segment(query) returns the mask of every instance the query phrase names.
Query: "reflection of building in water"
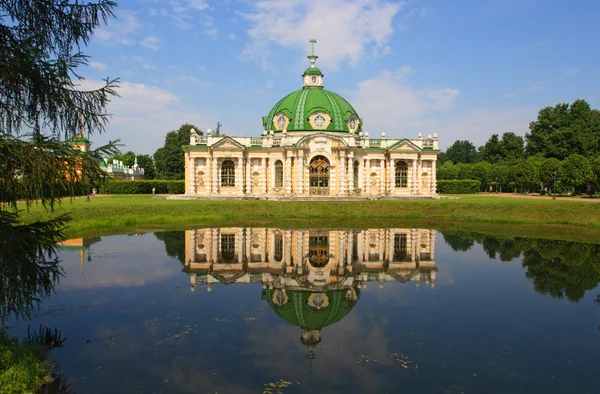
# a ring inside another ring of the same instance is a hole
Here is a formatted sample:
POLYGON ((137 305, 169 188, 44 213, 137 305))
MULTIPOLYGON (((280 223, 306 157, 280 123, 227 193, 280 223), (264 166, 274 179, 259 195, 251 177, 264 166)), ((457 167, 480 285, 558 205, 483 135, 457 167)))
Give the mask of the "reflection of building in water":
POLYGON ((213 285, 239 283, 263 283, 263 298, 277 314, 291 324, 302 328, 301 341, 310 347, 320 342, 320 330, 342 319, 356 303, 360 295, 360 288, 365 288, 368 282, 378 282, 381 288, 385 282, 413 282, 418 286, 422 281, 434 288, 437 271, 434 256, 435 230, 415 229, 386 229, 340 230, 319 229, 299 230, 260 228, 211 228, 186 231, 186 246, 185 269, 190 274, 192 291, 199 285, 206 286, 209 292, 213 285))
POLYGON ((350 288, 354 286, 365 287, 368 281, 379 282, 380 286, 389 281, 414 281, 418 285, 421 281, 434 286, 435 270, 434 250, 435 230, 413 229, 317 230, 297 230, 258 228, 211 228, 186 231, 186 270, 190 273, 192 289, 198 284, 206 285, 209 291, 214 284, 246 283, 261 283, 266 287, 301 290, 312 289, 333 289, 350 288))
POLYGON ((71 250, 78 251, 81 269, 81 275, 84 276, 85 256, 85 252, 88 251, 87 261, 90 262, 91 261, 90 248, 91 245, 100 241, 102 239, 99 237, 91 237, 89 238, 78 238, 66 240, 57 244, 64 250, 71 250))

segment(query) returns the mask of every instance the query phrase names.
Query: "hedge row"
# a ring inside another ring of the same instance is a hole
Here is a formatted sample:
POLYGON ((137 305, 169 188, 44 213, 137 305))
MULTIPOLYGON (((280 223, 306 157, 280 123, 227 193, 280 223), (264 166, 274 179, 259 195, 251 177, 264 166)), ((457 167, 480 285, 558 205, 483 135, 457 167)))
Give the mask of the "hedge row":
POLYGON ((100 188, 100 193, 107 194, 152 194, 154 189, 154 193, 159 194, 185 194, 185 180, 142 180, 134 181, 114 180, 110 180, 106 185, 100 188))
POLYGON ((438 193, 443 194, 474 194, 479 192, 480 188, 481 182, 477 180, 437 180, 437 187, 438 193))

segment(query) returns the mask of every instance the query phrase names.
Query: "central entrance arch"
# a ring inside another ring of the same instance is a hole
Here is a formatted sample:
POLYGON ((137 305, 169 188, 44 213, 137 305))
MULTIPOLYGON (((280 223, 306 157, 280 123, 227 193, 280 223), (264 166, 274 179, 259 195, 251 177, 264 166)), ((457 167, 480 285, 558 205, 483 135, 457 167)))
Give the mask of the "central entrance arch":
POLYGON ((319 155, 313 158, 310 162, 309 182, 310 188, 310 195, 329 195, 329 188, 330 166, 329 160, 325 156, 319 155))

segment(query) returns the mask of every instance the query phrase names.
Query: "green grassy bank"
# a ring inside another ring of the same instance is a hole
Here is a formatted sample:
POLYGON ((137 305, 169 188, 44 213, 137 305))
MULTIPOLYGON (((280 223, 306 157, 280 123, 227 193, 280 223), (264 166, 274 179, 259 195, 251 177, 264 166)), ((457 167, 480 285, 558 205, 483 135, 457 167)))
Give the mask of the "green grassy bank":
POLYGON ((32 344, 26 343, 20 343, 15 339, 8 336, 4 331, 0 330, 0 389, 3 394, 16 394, 37 392, 44 385, 54 380, 50 375, 51 365, 44 357, 41 351, 32 344))
POLYGON ((26 222, 46 219, 62 213, 70 213, 73 219, 67 232, 70 236, 110 234, 142 230, 184 228, 208 226, 334 227, 382 227, 395 226, 428 227, 446 230, 468 230, 500 235, 552 238, 600 243, 600 204, 575 200, 496 198, 480 196, 466 196, 456 199, 401 201, 319 202, 267 201, 256 200, 244 201, 162 200, 146 195, 94 197, 90 203, 82 199, 64 202, 51 213, 40 207, 34 207, 28 212, 23 212, 22 218, 26 222))

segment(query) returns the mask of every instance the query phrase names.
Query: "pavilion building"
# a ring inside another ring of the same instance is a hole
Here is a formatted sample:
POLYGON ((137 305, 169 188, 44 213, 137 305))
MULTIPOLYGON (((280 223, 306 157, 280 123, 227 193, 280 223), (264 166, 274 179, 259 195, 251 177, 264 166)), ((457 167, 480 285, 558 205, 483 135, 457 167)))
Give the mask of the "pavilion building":
POLYGON ((308 57, 311 65, 303 74, 303 87, 280 99, 263 119, 263 134, 256 137, 240 137, 213 135, 209 129, 203 137, 192 131, 189 145, 183 147, 185 154, 186 198, 367 198, 437 198, 436 185, 436 163, 439 150, 437 134, 425 137, 420 133, 414 138, 387 139, 384 131, 379 138, 374 138, 363 130, 363 120, 351 104, 339 95, 324 88, 322 72, 315 65, 317 57, 314 53, 308 57))

